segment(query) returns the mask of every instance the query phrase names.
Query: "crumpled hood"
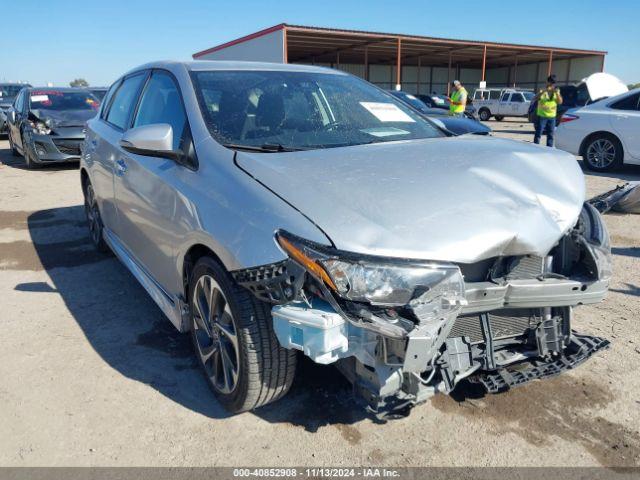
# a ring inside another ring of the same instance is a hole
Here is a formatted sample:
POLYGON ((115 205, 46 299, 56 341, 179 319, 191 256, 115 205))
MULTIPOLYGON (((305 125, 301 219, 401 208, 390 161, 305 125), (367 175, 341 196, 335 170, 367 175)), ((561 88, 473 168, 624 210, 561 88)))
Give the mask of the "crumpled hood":
POLYGON ((366 254, 469 263, 500 255, 546 254, 563 234, 575 224, 581 210, 585 195, 584 177, 573 156, 554 149, 504 139, 470 136, 375 144, 342 148, 272 154, 237 152, 238 165, 304 213, 324 231, 339 249, 366 254))
POLYGON ((85 123, 96 115, 97 111, 95 110, 67 110, 59 111, 43 109, 35 109, 30 112, 40 120, 45 122, 49 119, 51 128, 62 127, 73 127, 84 126, 85 123))

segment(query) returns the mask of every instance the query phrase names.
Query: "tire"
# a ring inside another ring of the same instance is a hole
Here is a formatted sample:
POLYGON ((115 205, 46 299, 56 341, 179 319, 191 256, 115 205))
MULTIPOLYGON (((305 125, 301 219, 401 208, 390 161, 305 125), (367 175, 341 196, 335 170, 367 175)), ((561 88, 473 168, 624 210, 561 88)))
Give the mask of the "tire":
POLYGON ((490 120, 491 116, 491 112, 487 109, 486 108, 482 108, 478 113, 479 117, 481 121, 486 121, 490 120))
POLYGON ((248 291, 236 285, 223 267, 213 258, 204 256, 195 263, 189 282, 189 302, 191 322, 191 334, 196 356, 209 385, 217 399, 229 412, 236 413, 252 410, 282 398, 288 391, 294 379, 297 358, 296 351, 282 348, 274 334, 269 305, 260 301, 248 291))
POLYGON ((31 155, 31 154, 28 147, 26 146, 25 145, 23 152, 25 163, 26 168, 30 170, 36 169, 38 165, 32 160, 31 155))
POLYGON ((90 239, 95 248, 100 252, 108 252, 109 248, 103 237, 104 227, 93 188, 90 182, 87 182, 84 188, 84 201, 85 213, 89 226, 90 239))
POLYGON ((8 131, 8 139, 12 156, 15 157, 19 157, 19 153, 15 147, 12 140, 11 135, 8 131))
POLYGON ((618 138, 611 134, 605 133, 600 133, 589 137, 584 143, 582 150, 583 161, 586 168, 593 171, 602 172, 614 170, 620 168, 623 163, 624 153, 622 145, 618 138))
POLYGON ((505 117, 501 115, 497 115, 494 117, 496 121, 502 121, 504 118, 505 117))

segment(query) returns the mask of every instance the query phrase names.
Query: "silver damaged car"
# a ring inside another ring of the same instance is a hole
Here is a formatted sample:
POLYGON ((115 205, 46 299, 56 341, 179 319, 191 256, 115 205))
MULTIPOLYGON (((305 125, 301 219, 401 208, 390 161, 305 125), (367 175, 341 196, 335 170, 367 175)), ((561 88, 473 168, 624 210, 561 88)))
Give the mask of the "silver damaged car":
POLYGON ((577 306, 602 301, 612 273, 608 233, 598 212, 585 202, 584 178, 573 156, 561 151, 520 142, 469 135, 453 137, 386 92, 347 73, 309 66, 231 62, 162 62, 141 66, 124 75, 109 90, 96 117, 88 122, 80 172, 91 238, 99 250, 111 249, 148 292, 176 328, 191 335, 196 355, 216 397, 232 413, 258 408, 285 395, 293 381, 298 355, 304 354, 317 363, 333 365, 353 383, 356 399, 381 416, 414 405, 439 392, 449 393, 464 379, 494 393, 571 369, 608 345, 608 340, 572 331, 572 311, 577 306))

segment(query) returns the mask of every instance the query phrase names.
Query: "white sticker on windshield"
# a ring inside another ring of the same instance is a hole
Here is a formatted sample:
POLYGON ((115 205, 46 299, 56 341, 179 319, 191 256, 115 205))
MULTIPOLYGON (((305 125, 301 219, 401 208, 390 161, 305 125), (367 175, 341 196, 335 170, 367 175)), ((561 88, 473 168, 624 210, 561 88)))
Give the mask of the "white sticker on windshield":
POLYGON ((360 104, 382 122, 409 122, 413 123, 416 121, 413 119, 394 104, 390 103, 366 102, 360 102, 360 104))
POLYGON ((34 95, 32 96, 31 97, 31 102, 35 102, 38 103, 43 102, 47 102, 49 99, 48 95, 34 95))
POLYGON ((376 137, 384 137, 400 135, 406 135, 411 133, 408 131, 393 127, 383 127, 381 128, 374 128, 362 129, 361 131, 376 137))

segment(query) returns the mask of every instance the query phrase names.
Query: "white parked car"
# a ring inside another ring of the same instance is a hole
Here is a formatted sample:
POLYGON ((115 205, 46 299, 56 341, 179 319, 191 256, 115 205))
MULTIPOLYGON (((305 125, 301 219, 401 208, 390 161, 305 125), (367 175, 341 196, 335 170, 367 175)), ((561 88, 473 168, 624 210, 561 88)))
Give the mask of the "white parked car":
POLYGON ((632 164, 640 164, 640 88, 616 96, 605 99, 583 107, 567 111, 562 117, 556 133, 556 147, 574 154, 582 156, 586 167, 596 171, 606 171, 621 167, 623 163, 632 164))
POLYGON ((511 89, 477 89, 474 93, 472 104, 478 112, 478 116, 483 121, 487 121, 493 116, 496 120, 500 121, 506 116, 527 116, 531 102, 534 97, 534 93, 530 91, 517 90, 511 89))

